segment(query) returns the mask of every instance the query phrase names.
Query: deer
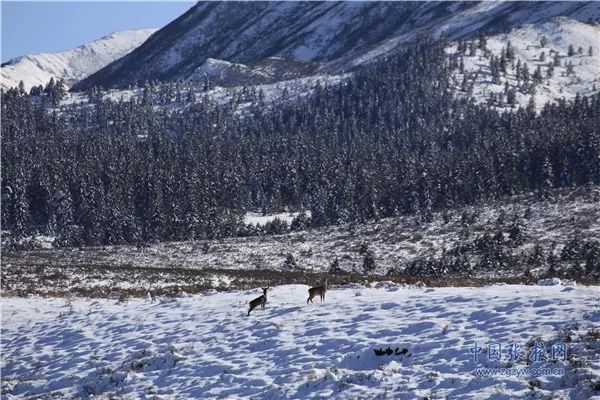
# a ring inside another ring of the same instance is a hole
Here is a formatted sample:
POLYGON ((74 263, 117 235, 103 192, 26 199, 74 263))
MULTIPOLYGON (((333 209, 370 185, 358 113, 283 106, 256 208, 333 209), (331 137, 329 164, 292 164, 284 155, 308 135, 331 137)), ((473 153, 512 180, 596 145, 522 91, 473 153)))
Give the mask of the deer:
POLYGON ((307 300, 307 305, 310 301, 312 304, 313 300, 313 298, 318 295, 319 295, 322 302, 325 298, 325 294, 327 290, 327 279, 325 279, 323 285, 310 288, 309 287, 308 293, 309 291, 309 296, 307 300))
POLYGON ((250 308, 249 308, 247 316, 249 316, 251 311, 260 305, 263 310, 267 301, 267 290, 271 287, 266 287, 268 288, 261 288, 263 291, 263 295, 250 301, 249 304, 250 308))

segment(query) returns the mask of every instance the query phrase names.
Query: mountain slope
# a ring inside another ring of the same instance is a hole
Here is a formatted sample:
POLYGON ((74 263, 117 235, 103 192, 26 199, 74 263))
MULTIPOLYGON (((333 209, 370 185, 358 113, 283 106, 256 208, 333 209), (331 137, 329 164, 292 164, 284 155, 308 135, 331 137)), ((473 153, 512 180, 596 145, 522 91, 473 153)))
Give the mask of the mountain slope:
MULTIPOLYGON (((427 20, 412 31, 408 30, 396 35, 376 46, 362 55, 351 60, 351 65, 361 64, 387 52, 400 44, 413 40, 419 35, 430 34, 436 37, 442 34, 453 40, 471 37, 476 37, 480 34, 487 35, 505 33, 524 25, 537 24, 561 16, 584 22, 590 22, 600 20, 600 2, 547 2, 539 1, 535 2, 485 1, 470 3, 468 8, 454 13, 448 17, 431 20, 427 20)), ((460 6, 461 2, 454 2, 450 9, 460 6)))
POLYGON ((546 20, 554 16, 568 16, 575 19, 584 20, 600 18, 600 4, 591 2, 544 3, 468 2, 254 2, 246 3, 224 2, 201 2, 164 28, 136 50, 75 85, 74 90, 82 90, 98 85, 108 88, 124 87, 137 81, 187 79, 210 58, 245 64, 271 57, 279 57, 287 60, 320 62, 323 70, 337 72, 365 62, 421 35, 430 33, 437 35, 443 32, 452 39, 472 36, 479 32, 503 33, 513 27, 546 20))
MULTIPOLYGON (((456 71, 454 78, 458 93, 467 92, 477 101, 503 108, 508 108, 506 91, 510 90, 515 93, 512 107, 526 106, 532 97, 539 110, 547 102, 563 98, 569 100, 573 99, 577 94, 586 96, 595 93, 600 86, 600 25, 591 25, 565 17, 561 17, 542 22, 523 26, 506 34, 500 34, 488 37, 485 50, 477 49, 471 54, 466 52, 461 58, 464 62, 464 72, 456 71), (498 81, 493 81, 490 64, 490 55, 500 59, 509 42, 515 59, 507 65, 505 72, 501 71, 498 81), (526 64, 530 74, 534 74, 538 67, 543 77, 533 90, 523 90, 522 82, 519 81, 517 63, 523 68, 526 64), (575 53, 569 56, 569 46, 575 53), (468 77, 466 86, 464 78, 468 77)), ((456 52, 458 47, 456 43, 448 48, 448 53, 456 52)))
POLYGON ((112 33, 99 39, 72 49, 56 53, 42 53, 14 58, 2 65, 0 72, 1 80, 1 87, 5 89, 18 86, 20 80, 24 81, 25 89, 29 90, 32 86, 45 85, 52 78, 63 78, 67 84, 72 84, 97 71, 111 62, 127 54, 144 42, 157 29, 140 29, 112 33))

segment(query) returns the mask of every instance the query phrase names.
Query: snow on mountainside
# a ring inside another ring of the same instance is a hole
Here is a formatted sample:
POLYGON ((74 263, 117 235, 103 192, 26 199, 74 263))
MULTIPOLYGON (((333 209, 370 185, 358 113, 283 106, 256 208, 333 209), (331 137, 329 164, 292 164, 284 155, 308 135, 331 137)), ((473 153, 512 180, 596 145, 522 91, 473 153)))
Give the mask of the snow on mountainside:
POLYGON ((46 85, 51 78, 63 78, 69 86, 97 71, 111 62, 122 57, 143 43, 157 29, 140 29, 112 33, 99 39, 72 49, 56 53, 42 53, 14 58, 3 64, 0 71, 1 81, 0 87, 5 89, 18 86, 19 81, 23 80, 26 90, 38 85, 46 85))
POLYGON ((260 289, 240 291, 142 299, 30 298, 2 297, 2 395, 9 399, 36 398, 132 398, 376 399, 534 399, 567 398, 577 400, 598 398, 600 383, 598 287, 556 283, 552 285, 497 285, 481 287, 436 288, 380 282, 369 288, 355 284, 328 288, 325 302, 306 303, 308 285, 273 286, 269 292, 266 306, 246 316, 249 301, 259 295, 260 289), (502 346, 497 362, 487 351, 491 343, 502 346), (506 349, 517 344, 519 357, 511 358, 506 349), (487 368, 503 369, 504 373, 486 376, 487 368), (482 350, 476 361, 470 352, 476 345, 482 350), (544 357, 532 357, 535 348, 544 350, 544 357), (374 350, 391 349, 390 353, 377 356, 374 350), (566 354, 551 351, 568 345, 566 354))
POLYGON ((209 58, 188 77, 188 80, 195 81, 203 81, 207 79, 212 83, 226 86, 245 85, 249 84, 254 85, 293 79, 313 74, 318 70, 318 64, 310 62, 301 62, 283 59, 278 57, 269 57, 259 61, 246 64, 228 62, 228 61, 209 58))
MULTIPOLYGON (((508 110, 527 105, 532 96, 539 111, 546 102, 561 99, 571 100, 577 95, 590 95, 600 90, 600 25, 584 23, 568 17, 558 17, 545 21, 526 25, 501 34, 487 36, 485 49, 476 48, 472 54, 468 48, 461 57, 464 65, 463 72, 456 70, 453 77, 456 96, 469 97, 480 103, 485 103, 502 110, 508 110), (492 80, 490 61, 491 55, 500 59, 509 42, 515 56, 513 61, 508 62, 506 72, 502 72, 497 83, 492 80), (522 81, 517 80, 517 63, 523 68, 526 64, 531 77, 539 66, 543 79, 534 86, 525 89, 522 81), (509 104, 507 91, 514 91, 514 100, 509 104), (569 46, 576 52, 569 57, 569 46)), ((348 79, 352 74, 331 75, 319 72, 318 63, 289 61, 281 58, 271 57, 260 61, 244 64, 209 58, 188 77, 192 81, 210 80, 212 87, 204 91, 200 85, 193 86, 197 99, 207 96, 222 105, 243 94, 246 86, 252 86, 257 90, 263 90, 267 104, 280 101, 285 88, 292 99, 308 95, 313 91, 317 81, 324 85, 333 85, 348 79)), ((115 99, 141 98, 143 91, 139 89, 129 90, 114 89, 104 92, 105 97, 115 99)), ((62 104, 83 103, 88 97, 81 93, 75 92, 68 95, 62 104)), ((446 50, 450 55, 457 52, 458 42, 452 42, 446 50)), ((472 43, 478 43, 478 38, 465 41, 467 47, 472 43)), ((182 108, 176 102, 168 106, 182 108)), ((243 111, 245 104, 241 103, 238 110, 243 111)))
MULTIPOLYGON (((314 92, 318 85, 327 86, 337 85, 350 78, 351 73, 337 75, 317 74, 292 79, 278 80, 272 83, 260 83, 251 85, 252 89, 263 93, 265 110, 269 108, 284 101, 293 101, 304 98, 314 92)), ((248 100, 242 100, 249 87, 243 84, 236 86, 214 86, 206 90, 195 82, 185 82, 181 84, 183 93, 193 92, 195 98, 194 102, 189 102, 172 97, 165 103, 157 104, 153 107, 174 110, 181 110, 204 98, 209 99, 216 104, 223 105, 235 102, 235 113, 240 116, 247 115, 252 102, 248 100)), ((214 82, 221 82, 224 77, 231 77, 230 72, 245 72, 251 69, 244 65, 225 62, 221 60, 209 60, 207 64, 207 69, 197 71, 203 79, 207 76, 214 82), (212 74, 205 73, 208 69, 212 74), (220 68, 224 68, 223 72, 220 68)), ((127 101, 134 99, 141 102, 144 91, 141 87, 131 89, 114 89, 101 91, 102 98, 114 101, 122 100, 127 101)), ((61 106, 86 106, 89 102, 89 98, 85 92, 68 92, 61 102, 61 106)), ((274 80, 272 76, 285 77, 287 73, 281 73, 274 68, 262 66, 253 67, 251 74, 257 71, 264 73, 263 78, 268 82, 274 80)), ((239 73, 236 78, 242 80, 246 75, 239 73)))
POLYGON ((362 64, 393 49, 399 44, 415 40, 418 36, 431 33, 436 36, 443 32, 452 40, 475 36, 479 33, 502 33, 525 24, 542 22, 556 16, 565 16, 582 21, 600 19, 600 3, 594 2, 328 2, 200 2, 183 15, 159 31, 149 40, 130 54, 114 62, 76 85, 74 90, 82 90, 98 85, 107 88, 124 87, 136 81, 189 79, 209 58, 241 64, 253 63, 271 57, 279 57, 290 61, 319 62, 323 71, 338 73, 358 64, 362 64))
MULTIPOLYGON (((462 38, 475 37, 480 33, 488 35, 492 33, 505 33, 513 29, 517 29, 523 25, 539 23, 560 16, 567 16, 572 19, 589 23, 600 20, 600 2, 521 2, 499 1, 472 2, 470 6, 459 12, 455 12, 447 18, 442 19, 433 24, 424 24, 410 31, 406 31, 394 36, 361 55, 350 60, 350 65, 358 65, 369 61, 393 49, 400 44, 412 41, 420 35, 429 34, 438 37, 443 34, 453 40, 462 38)), ((423 17, 425 22, 430 21, 434 17, 428 14, 423 17)), ((458 8, 461 3, 457 2, 452 6, 458 8)), ((449 8, 456 11, 453 7, 449 8)))
POLYGON ((190 77, 190 79, 195 80, 210 79, 217 82, 226 82, 234 84, 245 80, 249 80, 255 83, 261 83, 266 81, 270 78, 268 75, 252 69, 243 64, 231 63, 227 61, 208 58, 203 64, 194 71, 190 77))
MULTIPOLYGON (((487 39, 486 49, 477 49, 472 55, 468 50, 462 58, 464 62, 464 73, 457 71, 454 77, 457 93, 464 95, 467 91, 477 102, 485 102, 500 108, 511 108, 507 101, 507 91, 514 91, 514 107, 527 105, 532 96, 539 110, 546 102, 563 98, 567 100, 573 99, 577 94, 590 95, 600 90, 600 25, 591 25, 567 18, 562 17, 543 22, 524 26, 509 33, 492 36, 487 39), (498 81, 494 82, 491 75, 490 56, 494 56, 499 59, 506 50, 509 42, 515 56, 514 61, 508 61, 505 74, 501 70, 498 81), (534 89, 522 90, 522 85, 517 78, 517 66, 519 62, 522 70, 526 65, 530 75, 534 75, 539 66, 542 78, 534 89), (570 45, 575 54, 569 55, 570 45), (469 83, 463 84, 466 75, 469 83)), ((456 43, 448 49, 449 54, 457 51, 456 43)))

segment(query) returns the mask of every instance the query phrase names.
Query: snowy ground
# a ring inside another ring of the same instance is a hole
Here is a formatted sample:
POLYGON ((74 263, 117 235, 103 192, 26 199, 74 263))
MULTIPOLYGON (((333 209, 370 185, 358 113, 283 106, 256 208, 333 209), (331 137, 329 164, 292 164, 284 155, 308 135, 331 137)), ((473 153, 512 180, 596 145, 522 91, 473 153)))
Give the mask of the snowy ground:
MULTIPOLYGON (((288 225, 292 223, 293 219, 301 213, 297 212, 287 212, 267 215, 263 215, 259 213, 253 212, 248 212, 244 217, 244 223, 254 225, 264 225, 275 220, 276 218, 282 221, 285 221, 288 225)), ((310 210, 305 214, 310 217, 310 210)))
POLYGON ((497 285, 478 288, 431 288, 380 283, 371 288, 356 285, 329 289, 325 303, 306 304, 307 285, 292 285, 273 287, 265 310, 257 309, 247 318, 247 302, 259 295, 259 290, 204 294, 174 298, 115 300, 16 298, 2 298, 2 397, 7 399, 63 397, 126 398, 195 398, 328 399, 385 398, 396 399, 429 398, 509 399, 520 398, 600 398, 600 287, 561 285, 547 286, 497 285), (567 361, 515 362, 487 360, 487 343, 519 344, 526 354, 536 340, 551 350, 552 344, 568 342, 567 361), (562 368, 565 376, 475 376, 473 370, 485 367, 541 367, 562 368), (376 356, 373 350, 389 347, 405 354, 376 356), (475 343, 484 349, 475 363, 469 351, 475 343))

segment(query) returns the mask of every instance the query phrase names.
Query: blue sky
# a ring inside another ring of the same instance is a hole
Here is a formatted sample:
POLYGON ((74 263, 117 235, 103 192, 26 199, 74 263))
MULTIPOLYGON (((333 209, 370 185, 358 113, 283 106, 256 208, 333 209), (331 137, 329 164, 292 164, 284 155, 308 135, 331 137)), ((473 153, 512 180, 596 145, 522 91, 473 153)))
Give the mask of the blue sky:
POLYGON ((160 28, 179 16, 193 5, 195 1, 157 1, 153 2, 135 1, 118 1, 114 2, 102 1, 67 1, 63 2, 47 1, 9 1, 1 0, 1 61, 4 62, 16 56, 34 53, 60 51, 80 45, 116 31, 141 28, 160 28))

